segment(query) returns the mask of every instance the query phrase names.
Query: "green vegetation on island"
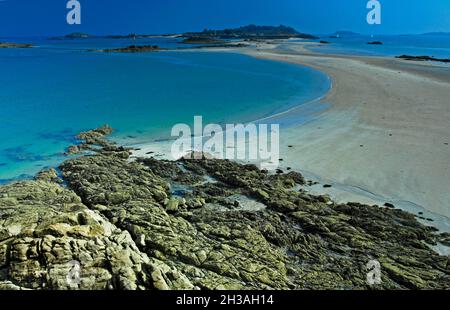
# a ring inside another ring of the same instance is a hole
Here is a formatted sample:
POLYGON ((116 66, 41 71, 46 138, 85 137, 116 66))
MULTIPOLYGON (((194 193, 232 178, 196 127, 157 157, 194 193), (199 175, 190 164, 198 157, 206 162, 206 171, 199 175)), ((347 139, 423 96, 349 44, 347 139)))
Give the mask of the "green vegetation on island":
POLYGON ((215 38, 220 39, 282 39, 295 38, 312 39, 316 39, 316 37, 312 35, 299 32, 293 28, 281 25, 276 27, 274 26, 265 26, 250 25, 237 28, 220 30, 214 30, 206 29, 201 32, 191 32, 183 34, 183 37, 215 38))

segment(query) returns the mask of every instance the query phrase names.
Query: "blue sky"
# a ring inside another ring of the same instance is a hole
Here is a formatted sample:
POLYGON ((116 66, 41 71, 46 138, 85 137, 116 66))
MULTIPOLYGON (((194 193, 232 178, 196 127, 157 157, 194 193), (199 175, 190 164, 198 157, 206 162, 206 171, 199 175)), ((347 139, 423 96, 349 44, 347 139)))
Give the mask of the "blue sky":
POLYGON ((379 0, 382 5, 382 24, 369 26, 366 22, 366 0, 158 0, 79 0, 82 6, 82 24, 69 26, 66 22, 66 0, 0 0, 0 36, 57 35, 77 31, 95 34, 162 33, 176 33, 188 31, 197 31, 207 28, 221 28, 252 24, 276 25, 283 24, 292 26, 303 32, 320 34, 333 32, 337 30, 349 30, 370 34, 403 34, 442 31, 450 32, 450 0, 379 0))

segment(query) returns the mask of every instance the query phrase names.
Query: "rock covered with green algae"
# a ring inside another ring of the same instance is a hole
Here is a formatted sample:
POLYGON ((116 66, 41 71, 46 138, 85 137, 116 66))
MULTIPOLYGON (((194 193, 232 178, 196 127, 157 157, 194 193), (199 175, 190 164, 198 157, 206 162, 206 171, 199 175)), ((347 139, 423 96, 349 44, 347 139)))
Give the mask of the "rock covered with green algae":
POLYGON ((60 167, 61 177, 54 171, 43 172, 34 180, 0 187, 1 240, 0 245, 0 287, 58 289, 82 288, 115 289, 394 289, 450 289, 450 258, 438 255, 429 247, 445 237, 437 235, 434 229, 420 224, 413 215, 399 210, 353 203, 336 204, 325 196, 313 196, 300 189, 306 182, 298 172, 272 175, 253 166, 213 159, 169 161, 150 159, 130 160, 128 150, 106 141, 101 133, 94 131, 84 133, 82 145, 92 154, 66 160, 60 167), (375 286, 368 285, 366 264, 371 260, 378 260, 381 265, 382 283, 375 286), (65 278, 71 260, 80 261, 82 278, 78 287, 69 287, 65 278), (264 207, 248 208, 250 204, 264 207))
POLYGON ((148 168, 139 163, 130 163, 114 156, 97 155, 83 157, 67 161, 61 167, 64 178, 68 181, 68 185, 78 193, 89 207, 100 210, 115 225, 130 232, 136 240, 140 240, 141 250, 151 257, 155 257, 184 272, 193 284, 201 288, 243 288, 247 286, 253 288, 277 287, 286 288, 286 272, 282 260, 284 255, 281 250, 274 247, 259 234, 247 226, 237 222, 215 227, 203 222, 191 223, 186 207, 184 214, 173 213, 169 183, 156 175, 148 168), (97 177, 91 179, 90 175, 97 177))
POLYGON ((35 181, 27 181, 0 187, 0 289, 148 289, 152 288, 177 287, 189 289, 194 288, 187 278, 180 276, 179 272, 156 259, 150 258, 139 250, 129 233, 114 226, 101 215, 83 205, 80 197, 70 190, 53 181, 56 174, 55 170, 39 174, 35 181), (67 281, 66 277, 71 269, 73 260, 81 264, 80 281, 75 282, 67 281))

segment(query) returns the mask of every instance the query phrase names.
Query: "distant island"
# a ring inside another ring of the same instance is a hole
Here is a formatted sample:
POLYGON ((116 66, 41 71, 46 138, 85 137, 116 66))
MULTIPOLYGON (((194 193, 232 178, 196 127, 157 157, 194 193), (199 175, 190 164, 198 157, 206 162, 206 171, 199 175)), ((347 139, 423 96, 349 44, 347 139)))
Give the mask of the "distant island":
POLYGON ((402 56, 398 56, 395 58, 402 59, 412 61, 432 61, 437 62, 450 63, 450 59, 442 59, 429 56, 418 56, 404 55, 400 55, 402 56))
POLYGON ((14 43, 0 42, 0 48, 29 48, 34 47, 32 46, 34 45, 30 44, 14 43))
POLYGON ((97 38, 120 39, 136 39, 162 37, 184 38, 183 43, 196 44, 222 44, 227 43, 221 40, 231 39, 252 40, 277 39, 287 39, 291 38, 310 39, 318 39, 318 37, 310 34, 302 33, 291 27, 282 25, 278 26, 267 26, 249 25, 243 27, 219 30, 214 30, 206 29, 201 32, 189 32, 181 34, 163 34, 159 35, 141 34, 137 34, 133 33, 125 35, 110 35, 98 36, 80 32, 69 33, 69 34, 62 36, 50 37, 50 40, 67 40, 76 39, 97 38))
MULTIPOLYGON (((182 43, 188 44, 199 45, 198 48, 215 47, 242 47, 247 45, 243 43, 231 42, 229 40, 255 41, 277 39, 301 38, 304 39, 318 39, 318 37, 308 34, 298 32, 296 29, 282 25, 278 26, 265 26, 250 25, 233 29, 215 30, 206 29, 201 32, 188 32, 181 35, 162 35, 159 37, 177 37, 182 39, 182 43)), ((110 49, 92 50, 92 51, 108 53, 113 52, 138 53, 145 52, 153 52, 162 50, 159 46, 153 45, 132 45, 124 47, 110 49)), ((130 34, 125 36, 119 35, 113 35, 107 36, 104 38, 119 39, 123 39, 128 38, 132 39, 153 37, 155 36, 145 35, 130 34)), ((78 33, 73 33, 65 36, 65 38, 85 38, 90 37, 88 34, 78 33)))
POLYGON ((130 46, 119 48, 110 49, 94 50, 92 51, 107 53, 115 52, 130 53, 134 53, 151 52, 160 51, 161 49, 159 46, 155 45, 144 45, 140 46, 134 45, 130 45, 130 46))
POLYGON ((207 37, 203 37, 193 36, 194 37, 189 37, 183 40, 183 43, 190 44, 203 44, 201 45, 208 44, 222 44, 226 43, 225 41, 217 39, 215 39, 207 37))
POLYGON ((105 38, 112 39, 144 39, 162 37, 169 37, 178 36, 174 34, 154 35, 156 34, 138 34, 130 33, 132 34, 124 35, 109 35, 105 36, 105 38))
POLYGON ((96 37, 89 34, 80 32, 74 32, 63 36, 54 36, 49 38, 49 40, 67 40, 80 39, 84 39, 96 37))
POLYGON ((313 35, 309 34, 301 33, 294 29, 294 28, 282 25, 276 27, 274 26, 265 26, 250 25, 237 28, 220 30, 214 30, 206 29, 201 32, 189 32, 182 35, 184 37, 208 38, 210 39, 214 38, 219 39, 285 39, 292 38, 313 39, 317 39, 317 37, 313 35))

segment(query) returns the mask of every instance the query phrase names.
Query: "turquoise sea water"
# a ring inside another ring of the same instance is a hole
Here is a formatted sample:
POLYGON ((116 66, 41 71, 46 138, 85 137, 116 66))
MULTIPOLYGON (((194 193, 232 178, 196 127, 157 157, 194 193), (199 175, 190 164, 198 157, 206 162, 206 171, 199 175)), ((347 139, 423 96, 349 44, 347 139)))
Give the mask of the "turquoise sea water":
POLYGON ((362 35, 349 35, 336 38, 323 37, 321 40, 326 40, 332 44, 312 48, 314 51, 326 53, 362 55, 389 56, 398 56, 404 54, 416 56, 433 56, 437 58, 445 58, 450 59, 450 34, 429 34, 427 35, 376 35, 372 36, 362 35), (381 41, 384 45, 368 45, 367 43, 374 41, 381 41))
MULTIPOLYGON (((136 54, 104 53, 87 52, 86 49, 124 46, 130 44, 129 40, 96 39, 55 41, 32 39, 23 41, 34 43, 37 47, 30 49, 0 49, 0 182, 6 182, 12 179, 28 177, 45 167, 56 165, 65 158, 62 154, 67 146, 73 143, 75 134, 107 123, 117 130, 113 137, 123 143, 131 144, 168 138, 173 125, 180 122, 191 123, 195 115, 202 115, 205 123, 233 123, 249 121, 285 110, 301 102, 307 102, 324 94, 330 87, 328 77, 316 71, 303 67, 277 62, 261 60, 233 53, 192 52, 180 51, 136 54)), ((157 44, 163 47, 188 47, 171 38, 143 40, 135 44, 157 44)))

